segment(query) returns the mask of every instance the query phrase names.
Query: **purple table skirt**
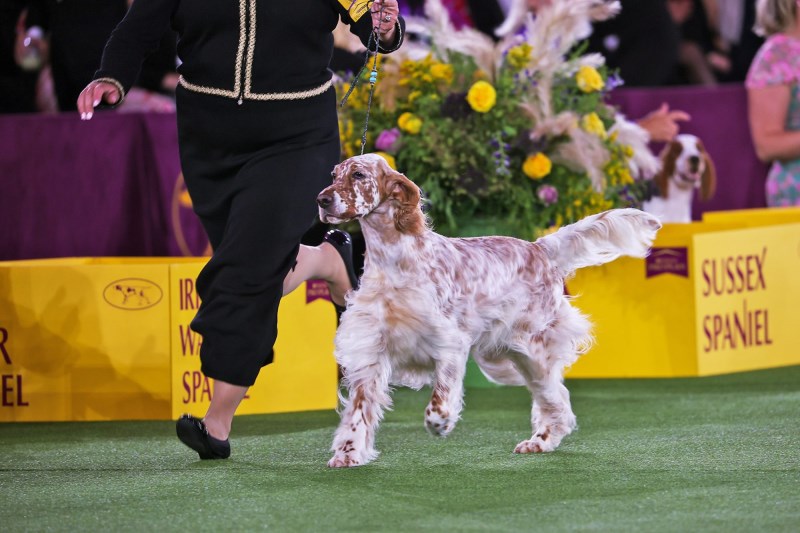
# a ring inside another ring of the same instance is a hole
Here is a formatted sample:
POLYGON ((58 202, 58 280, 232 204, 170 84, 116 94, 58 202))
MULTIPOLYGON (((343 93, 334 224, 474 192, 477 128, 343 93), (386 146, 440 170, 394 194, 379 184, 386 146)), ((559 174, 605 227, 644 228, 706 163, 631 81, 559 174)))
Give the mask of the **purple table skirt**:
POLYGON ((81 256, 157 256, 200 255, 206 250, 207 241, 183 191, 178 155, 176 122, 173 114, 124 114, 98 112, 90 122, 81 122, 76 114, 0 116, 0 229, 0 260, 81 256))

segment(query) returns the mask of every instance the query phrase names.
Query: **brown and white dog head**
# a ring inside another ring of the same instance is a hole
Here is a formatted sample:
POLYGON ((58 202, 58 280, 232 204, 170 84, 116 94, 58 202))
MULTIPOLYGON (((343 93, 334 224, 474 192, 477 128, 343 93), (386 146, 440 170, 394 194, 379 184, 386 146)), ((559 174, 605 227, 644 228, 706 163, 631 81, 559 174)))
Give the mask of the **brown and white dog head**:
POLYGON ((418 234, 426 228, 426 221, 420 205, 421 196, 419 188, 404 175, 392 169, 383 157, 375 154, 367 154, 349 158, 336 166, 332 173, 333 183, 319 194, 317 198, 320 220, 325 223, 338 224, 356 219, 364 219, 374 212, 389 215, 393 218, 395 228, 401 233, 418 234))
POLYGON ((663 198, 668 198, 670 179, 678 188, 687 189, 699 188, 701 200, 709 200, 714 194, 716 187, 716 174, 714 165, 701 140, 696 136, 689 134, 680 134, 665 146, 661 154, 662 170, 653 178, 663 198))

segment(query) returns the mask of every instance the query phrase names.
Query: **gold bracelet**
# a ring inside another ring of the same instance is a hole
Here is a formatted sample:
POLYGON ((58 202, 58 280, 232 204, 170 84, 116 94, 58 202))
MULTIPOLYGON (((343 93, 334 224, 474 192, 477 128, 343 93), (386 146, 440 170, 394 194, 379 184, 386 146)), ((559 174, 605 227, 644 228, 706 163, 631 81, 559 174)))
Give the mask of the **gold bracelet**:
POLYGON ((113 104, 108 104, 114 107, 120 105, 124 101, 126 94, 123 85, 117 80, 113 78, 108 77, 104 77, 93 80, 95 82, 103 82, 111 84, 115 86, 120 93, 120 97, 119 101, 113 104))

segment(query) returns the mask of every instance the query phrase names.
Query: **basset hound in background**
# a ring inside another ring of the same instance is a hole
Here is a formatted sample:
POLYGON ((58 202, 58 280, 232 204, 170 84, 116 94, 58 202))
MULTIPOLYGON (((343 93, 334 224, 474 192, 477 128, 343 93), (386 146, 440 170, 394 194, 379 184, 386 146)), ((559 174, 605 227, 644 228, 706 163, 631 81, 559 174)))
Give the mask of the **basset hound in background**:
POLYGON ((700 197, 704 202, 713 197, 716 189, 716 174, 714 165, 699 138, 690 134, 680 134, 665 146, 661 154, 662 170, 653 178, 658 190, 658 195, 643 203, 643 210, 657 216, 662 222, 677 223, 688 223, 692 221, 691 210, 695 189, 700 189, 700 197))

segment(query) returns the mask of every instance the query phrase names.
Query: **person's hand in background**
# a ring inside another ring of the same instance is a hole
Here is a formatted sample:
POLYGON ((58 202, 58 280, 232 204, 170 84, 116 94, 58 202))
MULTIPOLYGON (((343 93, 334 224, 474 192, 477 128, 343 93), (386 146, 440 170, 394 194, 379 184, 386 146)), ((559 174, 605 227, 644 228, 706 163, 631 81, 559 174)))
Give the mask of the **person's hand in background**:
POLYGON ((650 134, 651 141, 658 142, 670 142, 680 131, 680 122, 685 122, 691 120, 691 116, 686 112, 679 110, 670 110, 668 103, 663 103, 658 109, 653 111, 636 122, 636 123, 650 134))

